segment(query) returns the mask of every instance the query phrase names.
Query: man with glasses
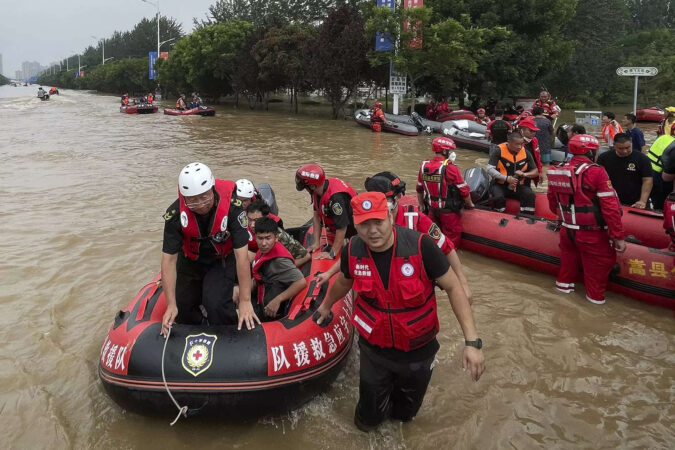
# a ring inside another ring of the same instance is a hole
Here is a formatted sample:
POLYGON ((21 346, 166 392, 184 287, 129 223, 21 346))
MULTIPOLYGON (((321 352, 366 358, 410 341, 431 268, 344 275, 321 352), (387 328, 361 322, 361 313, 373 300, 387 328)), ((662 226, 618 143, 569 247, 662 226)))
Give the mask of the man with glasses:
POLYGON ((251 282, 248 248, 247 218, 235 193, 236 186, 233 181, 215 179, 207 166, 198 162, 184 166, 179 175, 179 198, 166 210, 161 266, 163 287, 167 308, 162 321, 162 335, 166 336, 173 322, 192 324, 200 324, 207 320, 210 325, 225 325, 238 324, 239 330, 244 322, 249 330, 260 322, 253 309, 250 296, 251 282), (235 277, 242 293, 238 303, 239 313, 232 299, 235 277))

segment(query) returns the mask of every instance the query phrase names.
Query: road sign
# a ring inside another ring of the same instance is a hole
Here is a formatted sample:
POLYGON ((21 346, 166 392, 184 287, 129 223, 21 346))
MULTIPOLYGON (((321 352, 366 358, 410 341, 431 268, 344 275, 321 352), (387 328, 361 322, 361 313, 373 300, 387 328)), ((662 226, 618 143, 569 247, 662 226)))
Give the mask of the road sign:
POLYGON ((620 67, 616 69, 617 75, 622 76, 654 76, 658 74, 658 69, 654 67, 620 67))
POLYGON ((390 92, 393 94, 406 94, 406 76, 390 76, 390 92))

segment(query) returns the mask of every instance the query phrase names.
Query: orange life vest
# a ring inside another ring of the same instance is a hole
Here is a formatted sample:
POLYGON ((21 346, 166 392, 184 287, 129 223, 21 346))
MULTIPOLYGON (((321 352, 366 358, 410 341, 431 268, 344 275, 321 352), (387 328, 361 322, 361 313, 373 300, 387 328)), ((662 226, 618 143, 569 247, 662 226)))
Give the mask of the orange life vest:
MULTIPOLYGON (((517 154, 513 154, 508 150, 507 143, 503 143, 498 146, 501 152, 499 160, 496 167, 502 175, 515 177, 515 170, 526 172, 530 169, 527 163, 527 153, 524 147, 521 147, 517 154)), ((522 185, 525 183, 525 178, 521 178, 518 183, 522 185)), ((505 184, 505 180, 499 179, 496 182, 500 184, 505 184)))

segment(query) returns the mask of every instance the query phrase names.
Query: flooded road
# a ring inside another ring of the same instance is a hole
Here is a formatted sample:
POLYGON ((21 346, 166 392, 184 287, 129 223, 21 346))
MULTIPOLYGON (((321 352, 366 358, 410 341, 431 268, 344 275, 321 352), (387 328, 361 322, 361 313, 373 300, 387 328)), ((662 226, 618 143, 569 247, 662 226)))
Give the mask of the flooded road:
MULTIPOLYGON (((459 366, 464 340, 444 295, 440 296, 441 349, 426 399, 416 420, 406 425, 389 422, 370 435, 359 432, 351 422, 358 393, 358 354, 355 346, 345 369, 329 391, 291 414, 243 424, 215 423, 193 418, 168 427, 176 412, 168 410, 166 420, 127 414, 107 397, 96 374, 99 350, 114 316, 159 270, 164 210, 176 197, 176 178, 181 167, 194 160, 208 164, 219 178, 234 179, 245 177, 274 186, 283 220, 290 225, 304 223, 311 214, 308 195, 295 190, 293 176, 299 164, 319 162, 330 176, 341 177, 361 191, 365 177, 382 170, 394 170, 413 191, 420 160, 430 157, 431 136, 408 137, 372 133, 350 121, 333 121, 322 118, 219 108, 215 118, 119 114, 117 98, 66 90, 46 103, 35 98, 36 87, 0 87, 0 195, 3 207, 0 216, 0 418, 4 448, 33 449, 91 448, 198 449, 225 448, 274 449, 353 448, 419 449, 472 448, 675 448, 675 322, 672 311, 649 306, 608 291, 605 306, 594 306, 583 299, 583 290, 569 296, 555 294, 553 277, 460 251, 474 296, 474 312, 488 368, 477 384, 459 366)), ((460 149, 457 160, 462 169, 487 162, 486 154, 460 149)))

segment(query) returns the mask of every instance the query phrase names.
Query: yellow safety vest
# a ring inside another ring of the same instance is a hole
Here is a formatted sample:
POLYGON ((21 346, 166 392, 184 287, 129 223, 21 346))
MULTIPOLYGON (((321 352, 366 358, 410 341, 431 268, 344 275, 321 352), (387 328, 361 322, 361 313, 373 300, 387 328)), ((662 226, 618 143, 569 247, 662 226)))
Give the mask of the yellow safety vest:
POLYGON ((661 160, 661 157, 665 149, 675 141, 675 137, 668 135, 662 135, 652 144, 647 154, 648 157, 651 161, 651 165, 653 170, 658 173, 661 173, 663 169, 663 164, 661 160))

